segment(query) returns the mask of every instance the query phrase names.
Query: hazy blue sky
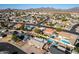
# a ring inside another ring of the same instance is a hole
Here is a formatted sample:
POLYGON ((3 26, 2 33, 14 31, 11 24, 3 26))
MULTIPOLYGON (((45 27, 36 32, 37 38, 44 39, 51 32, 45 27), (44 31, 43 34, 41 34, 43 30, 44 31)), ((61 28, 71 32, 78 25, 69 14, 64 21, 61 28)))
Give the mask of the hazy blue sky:
POLYGON ((0 4, 0 9, 10 8, 14 9, 12 8, 17 9, 25 9, 34 8, 47 7, 49 7, 60 8, 64 9, 76 7, 79 7, 79 4, 0 4))

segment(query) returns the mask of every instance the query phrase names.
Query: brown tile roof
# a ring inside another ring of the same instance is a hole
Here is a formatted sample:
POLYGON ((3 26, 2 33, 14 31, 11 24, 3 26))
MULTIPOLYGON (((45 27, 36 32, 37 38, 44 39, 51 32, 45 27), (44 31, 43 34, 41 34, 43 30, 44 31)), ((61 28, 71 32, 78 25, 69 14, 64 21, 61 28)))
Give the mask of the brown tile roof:
POLYGON ((20 28, 23 24, 21 23, 19 23, 15 25, 16 28, 20 28))
POLYGON ((47 28, 43 31, 45 35, 46 34, 51 34, 55 32, 55 30, 53 29, 47 28))

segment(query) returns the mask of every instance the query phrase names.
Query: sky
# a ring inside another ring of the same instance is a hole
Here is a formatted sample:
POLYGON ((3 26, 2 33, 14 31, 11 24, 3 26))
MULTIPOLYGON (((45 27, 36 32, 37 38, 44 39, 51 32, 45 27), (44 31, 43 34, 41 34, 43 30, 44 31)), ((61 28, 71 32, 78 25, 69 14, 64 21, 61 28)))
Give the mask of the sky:
POLYGON ((8 8, 15 9, 24 9, 37 8, 46 7, 50 7, 60 9, 66 9, 75 7, 79 7, 79 4, 0 4, 0 9, 4 9, 8 8))

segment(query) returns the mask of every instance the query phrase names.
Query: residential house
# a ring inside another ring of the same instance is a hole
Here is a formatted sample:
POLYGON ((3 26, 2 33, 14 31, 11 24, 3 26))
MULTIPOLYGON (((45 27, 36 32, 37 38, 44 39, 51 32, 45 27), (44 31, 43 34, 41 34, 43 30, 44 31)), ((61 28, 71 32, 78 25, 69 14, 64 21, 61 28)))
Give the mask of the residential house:
POLYGON ((55 31, 56 30, 49 28, 47 28, 42 32, 47 35, 52 35, 55 31))
POLYGON ((14 27, 16 29, 17 29, 23 26, 25 24, 21 23, 17 23, 14 27))

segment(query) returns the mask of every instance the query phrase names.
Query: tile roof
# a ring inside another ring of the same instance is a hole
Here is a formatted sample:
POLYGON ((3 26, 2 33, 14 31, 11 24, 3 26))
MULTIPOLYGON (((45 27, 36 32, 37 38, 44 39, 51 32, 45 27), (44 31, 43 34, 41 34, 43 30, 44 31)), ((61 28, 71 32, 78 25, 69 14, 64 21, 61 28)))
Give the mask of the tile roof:
POLYGON ((47 28, 43 31, 45 35, 46 34, 51 34, 55 32, 55 30, 53 29, 47 28))

